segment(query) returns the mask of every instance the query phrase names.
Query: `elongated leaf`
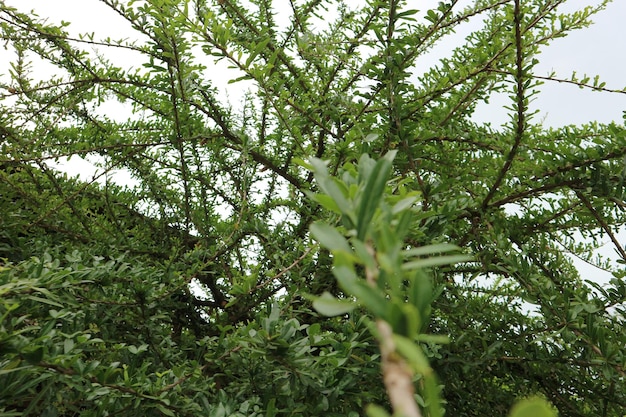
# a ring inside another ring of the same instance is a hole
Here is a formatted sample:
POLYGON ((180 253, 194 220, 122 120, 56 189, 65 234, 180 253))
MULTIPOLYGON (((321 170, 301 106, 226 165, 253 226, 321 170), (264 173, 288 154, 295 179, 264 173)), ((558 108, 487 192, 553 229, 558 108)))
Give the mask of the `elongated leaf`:
POLYGON ((30 296, 25 297, 31 300, 46 304, 52 305, 58 307, 62 308, 65 307, 61 304, 51 300, 37 296, 29 295, 30 296))
POLYGON ((411 339, 394 333, 393 340, 396 346, 397 351, 403 356, 412 368, 414 372, 427 376, 432 373, 432 369, 429 364, 427 359, 420 347, 414 343, 411 339))
POLYGON ((310 198, 318 203, 327 210, 341 215, 341 210, 339 206, 335 200, 331 196, 324 194, 310 194, 310 198))
POLYGON ((474 258, 468 255, 458 254, 460 255, 451 255, 435 257, 428 258, 407 262, 402 266, 402 270, 411 270, 421 268, 427 268, 429 267, 447 265, 462 262, 470 261, 474 258))
POLYGON ((367 267, 371 269, 376 268, 376 261, 372 255, 369 252, 365 244, 359 240, 353 240, 352 245, 353 243, 354 250, 360 262, 367 267))
POLYGON ((327 165, 324 161, 318 158, 313 157, 309 161, 311 167, 315 175, 316 180, 319 181, 329 176, 327 165))
POLYGON ((431 278, 422 271, 418 269, 411 278, 409 283, 409 287, 407 291, 408 295, 408 301, 418 309, 423 316, 427 316, 427 311, 433 298, 433 291, 431 278))
POLYGON ((245 67, 249 67, 250 65, 253 61, 262 51, 266 49, 267 46, 271 40, 271 38, 267 37, 269 38, 264 39, 254 46, 254 48, 250 53, 245 63, 245 67))
POLYGON ((292 160, 292 164, 293 163, 296 165, 300 166, 309 171, 314 171, 314 168, 312 164, 298 157, 294 157, 292 160))
POLYGON ((442 417, 444 414, 440 401, 440 386, 437 379, 435 374, 425 375, 424 382, 424 396, 426 400, 429 413, 428 415, 431 417, 442 417))
POLYGON ((420 313, 415 306, 405 303, 395 303, 391 305, 389 323, 396 334, 402 335, 412 339, 416 336, 418 331, 421 327, 421 320, 420 313))
POLYGON ((74 340, 70 338, 66 338, 64 342, 64 353, 67 354, 73 350, 75 343, 74 345, 74 340))
POLYGON ((168 416, 173 417, 176 415, 173 411, 165 407, 164 405, 160 404, 156 404, 156 408, 164 415, 168 416))
POLYGON ((349 214, 352 210, 352 205, 345 195, 347 194, 347 190, 345 190, 345 194, 341 189, 339 183, 337 183, 335 179, 331 178, 326 178, 319 183, 321 189, 329 195, 335 202, 341 211, 342 213, 349 214))
POLYGON ((383 195, 384 189, 392 167, 392 161, 396 152, 392 151, 376 162, 376 164, 367 179, 366 185, 362 195, 358 212, 357 227, 357 237, 361 240, 365 240, 365 236, 375 212, 379 205, 383 195))
POLYGON ((393 206, 392 210, 392 214, 397 214, 413 206, 417 200, 417 196, 412 196, 403 199, 399 201, 393 206))
POLYGON ((363 153, 359 159, 358 164, 358 184, 365 183, 367 179, 370 175, 373 169, 377 162, 368 155, 369 154, 363 153))
POLYGON ((420 334, 416 336, 414 340, 418 342, 438 344, 446 344, 450 343, 450 339, 449 337, 445 335, 429 334, 420 334))
POLYGON ((455 245, 448 243, 439 243, 410 249, 403 252, 404 257, 421 256, 426 255, 460 250, 461 248, 455 245))
POLYGON ((340 266, 333 269, 333 272, 339 284, 343 290, 357 298, 358 303, 365 307, 375 316, 387 320, 389 314, 388 301, 379 289, 368 285, 364 280, 358 278, 355 272, 349 266, 340 266))
POLYGON ((325 316, 330 317, 345 314, 351 311, 356 307, 356 303, 345 300, 340 300, 336 298, 331 294, 325 291, 322 295, 313 301, 313 306, 317 312, 325 316))
POLYGON ((350 253, 351 249, 347 241, 334 227, 322 222, 318 222, 311 224, 310 229, 311 233, 320 244, 331 251, 342 251, 350 253))
POLYGON ((4 364, 4 365, 0 371, 0 375, 11 372, 13 371, 27 368, 27 366, 19 367, 22 361, 20 358, 16 357, 9 361, 9 362, 4 364))
POLYGON ((276 405, 276 400, 275 398, 271 398, 268 403, 266 410, 266 414, 265 412, 266 417, 272 417, 276 416, 277 412, 276 405))
MULTIPOLYGON (((28 366, 24 366, 22 367, 13 368, 7 369, 0 369, 0 376, 7 374, 7 373, 16 372, 30 368, 28 366)), ((21 414, 20 414, 18 415, 23 415, 21 414)))

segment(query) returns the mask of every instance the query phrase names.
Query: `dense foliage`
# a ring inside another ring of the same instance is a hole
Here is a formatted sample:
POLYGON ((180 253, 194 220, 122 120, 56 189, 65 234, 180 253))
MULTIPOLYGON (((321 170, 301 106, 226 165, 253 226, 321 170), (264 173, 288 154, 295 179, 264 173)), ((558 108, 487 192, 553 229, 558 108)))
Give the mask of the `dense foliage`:
POLYGON ((565 0, 477 0, 466 6, 452 0, 418 13, 411 1, 150 0, 138 1, 101 0, 136 37, 118 40, 114 26, 106 39, 68 33, 71 27, 0 2, 0 33, 11 65, 0 81, 0 416, 148 415, 191 416, 363 415, 367 403, 390 408, 380 369, 386 338, 372 323, 390 323, 400 355, 413 367, 417 401, 425 415, 440 415, 440 405, 448 416, 506 415, 516 400, 536 394, 549 400, 562 416, 621 416, 626 408, 625 251, 617 236, 625 223, 626 130, 622 122, 546 128, 528 106, 542 83, 561 81, 615 95, 598 79, 561 79, 534 73, 542 48, 571 31, 587 27, 607 1, 570 13, 560 12, 565 0), (450 55, 419 76, 415 67, 433 46, 469 22, 481 22, 450 55), (473 114, 494 92, 508 95, 509 123, 496 127, 475 122, 473 114), (572 254, 613 273, 613 280, 602 286, 573 267, 572 254), (55 163, 84 157, 96 165, 95 174, 73 179, 55 163), (233 89, 247 89, 241 102, 229 102, 217 75, 226 68, 233 89), (608 240, 620 263, 595 258, 594 249, 608 240), (115 171, 125 173, 130 181, 116 181, 115 171))

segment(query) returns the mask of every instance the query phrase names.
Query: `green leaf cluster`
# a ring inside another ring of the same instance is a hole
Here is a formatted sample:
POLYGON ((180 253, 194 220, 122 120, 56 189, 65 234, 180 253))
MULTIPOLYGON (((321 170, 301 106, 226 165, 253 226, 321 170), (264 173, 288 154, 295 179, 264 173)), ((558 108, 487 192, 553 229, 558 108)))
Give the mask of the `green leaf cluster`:
POLYGON ((436 416, 438 403, 447 415, 507 415, 519 399, 546 398, 561 416, 621 416, 626 406, 625 368, 624 197, 626 130, 623 120, 550 127, 537 116, 536 99, 553 83, 621 97, 625 90, 572 66, 565 75, 541 73, 542 53, 558 45, 552 41, 589 26, 596 14, 618 4, 603 0, 587 6, 561 0, 440 2, 432 8, 406 1, 163 0, 79 2, 99 14, 84 19, 113 19, 103 32, 78 34, 74 25, 39 9, 27 10, 19 1, 0 1, 0 337, 0 415, 177 415, 302 415, 355 416, 391 409, 380 374, 380 343, 370 323, 382 318, 392 326, 399 357, 410 359, 420 408, 436 416), (507 115, 505 124, 482 123, 476 114, 486 107, 507 115), (578 259, 593 267, 579 270, 578 259), (438 375, 435 385, 423 375, 438 375))

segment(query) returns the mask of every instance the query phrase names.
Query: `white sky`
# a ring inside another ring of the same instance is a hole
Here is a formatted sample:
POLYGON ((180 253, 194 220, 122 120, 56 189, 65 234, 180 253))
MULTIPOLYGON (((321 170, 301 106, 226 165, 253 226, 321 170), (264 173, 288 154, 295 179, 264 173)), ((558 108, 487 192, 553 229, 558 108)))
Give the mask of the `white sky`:
MULTIPOLYGON (((625 69, 626 65, 626 0, 615 0, 607 9, 596 16, 594 25, 581 31, 573 32, 567 37, 555 40, 540 57, 540 63, 537 68, 538 75, 545 75, 554 70, 560 77, 567 78, 574 70, 578 74, 599 75, 601 80, 606 82, 606 88, 621 89, 626 87, 625 69)), ((592 92, 587 90, 581 90, 575 86, 555 83, 549 83, 542 87, 543 92, 534 104, 541 109, 539 116, 545 125, 555 126, 592 121, 605 122, 622 119, 622 111, 626 109, 626 94, 592 92)), ((4 0, 7 5, 17 7, 22 11, 35 10, 40 16, 49 18, 52 22, 68 21, 72 23, 69 29, 71 34, 94 32, 97 39, 108 36, 115 39, 136 37, 136 32, 122 19, 107 6, 97 0, 4 0)), ((477 118, 497 125, 506 121, 505 111, 499 112, 494 111, 495 100, 490 105, 479 108, 477 118)), ((457 45, 457 38, 451 37, 442 43, 418 65, 428 67, 440 56, 445 56, 450 49, 457 45)), ((117 50, 109 55, 117 62, 128 65, 136 58, 130 54, 117 50)), ((598 0, 571 0, 565 7, 569 10, 600 3, 598 0)), ((241 96, 241 87, 237 84, 227 86, 230 100, 236 104, 241 96)), ((417 8, 424 10, 437 6, 437 0, 413 0, 417 8)), ((471 24, 457 31, 461 37, 472 30, 471 24)), ((213 74, 225 76, 218 85, 223 85, 228 76, 232 76, 232 72, 221 73, 217 71, 213 74)), ((5 66, 0 63, 0 72, 5 73, 5 66)), ((142 63, 136 61, 136 67, 142 63)), ((471 3, 466 0, 460 3, 471 3)))
MULTIPOLYGON (((595 24, 589 28, 571 34, 565 38, 555 40, 541 55, 537 75, 546 75, 553 70, 562 78, 567 78, 575 70, 580 77, 586 74, 592 76, 599 75, 607 88, 620 89, 626 87, 626 0, 615 0, 605 11, 595 16, 595 24)), ((626 94, 612 93, 599 93, 580 89, 575 86, 548 82, 542 88, 542 93, 533 105, 541 110, 534 121, 543 120, 544 125, 558 126, 596 121, 601 122, 622 121, 622 113, 626 108, 626 94)), ((21 11, 35 10, 39 15, 57 23, 62 20, 72 22, 69 28, 70 34, 94 32, 96 40, 109 36, 114 39, 135 38, 137 33, 107 6, 97 0, 5 0, 5 4, 16 7, 21 11)), ((494 98, 489 105, 482 106, 477 110, 476 119, 497 126, 507 121, 506 111, 500 107, 508 104, 507 99, 494 98)), ((457 44, 459 38, 450 37, 435 48, 432 54, 417 64, 426 68, 436 62, 437 57, 444 56, 457 44)), ((118 65, 139 67, 141 63, 132 55, 116 49, 111 51, 101 50, 118 65)), ((224 89, 233 104, 237 104, 242 94, 242 87, 238 84, 233 84, 224 89)), ((90 165, 74 157, 67 168, 71 172, 90 172, 90 165)), ((599 3, 593 0, 572 0, 566 5, 569 10, 599 3)), ((433 0, 414 0, 415 7, 424 10, 435 7, 439 1, 433 0)), ((578 263, 580 269, 602 281, 608 279, 606 275, 578 263)), ((7 52, 0 50, 0 79, 6 80, 8 64, 2 56, 7 52)), ((232 72, 212 71, 221 85, 226 86, 226 80, 232 76, 232 72)), ((462 37, 472 30, 471 24, 458 30, 457 35, 462 37)), ((110 108, 105 111, 114 113, 120 109, 110 108)), ((607 249, 608 254, 612 254, 612 249, 607 249)))

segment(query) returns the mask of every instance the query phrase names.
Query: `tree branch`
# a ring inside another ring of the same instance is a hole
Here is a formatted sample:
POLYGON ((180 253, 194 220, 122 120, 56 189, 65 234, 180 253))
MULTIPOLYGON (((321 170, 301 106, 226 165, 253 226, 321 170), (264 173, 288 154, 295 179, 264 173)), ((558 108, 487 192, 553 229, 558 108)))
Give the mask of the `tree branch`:
POLYGON ((522 40, 521 17, 520 0, 515 0, 514 11, 515 40, 516 54, 516 111, 517 109, 514 138, 514 142, 505 162, 489 192, 483 201, 482 205, 483 209, 487 207, 494 196, 512 165, 514 159, 517 154, 519 147, 524 135, 526 124, 526 114, 525 81, 526 77, 524 67, 524 58, 522 40))

